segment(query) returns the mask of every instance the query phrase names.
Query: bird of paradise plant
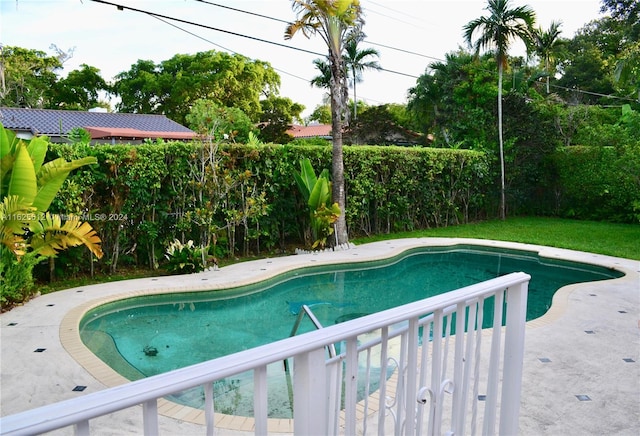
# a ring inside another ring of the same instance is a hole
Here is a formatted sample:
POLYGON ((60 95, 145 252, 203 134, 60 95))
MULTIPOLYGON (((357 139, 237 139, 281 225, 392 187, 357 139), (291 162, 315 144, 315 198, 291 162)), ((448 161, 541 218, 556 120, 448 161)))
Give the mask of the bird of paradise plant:
POLYGON ((310 218, 313 242, 312 248, 320 247, 324 248, 327 242, 328 237, 334 233, 333 225, 341 214, 341 210, 338 203, 331 204, 331 184, 329 181, 329 174, 326 168, 317 177, 309 159, 305 158, 300 161, 300 172, 294 172, 294 178, 302 195, 309 206, 310 218))
POLYGON ((57 252, 74 246, 85 245, 98 258, 102 257, 101 240, 90 224, 73 215, 63 216, 48 212, 48 208, 67 177, 73 169, 98 162, 94 157, 87 157, 69 162, 61 158, 44 163, 49 142, 46 137, 36 137, 28 141, 21 140, 13 133, 0 124, 0 249, 2 256, 3 266, 0 270, 2 277, 0 301, 3 305, 12 298, 8 295, 8 278, 12 277, 11 265, 17 266, 26 257, 34 264, 46 258, 55 256, 57 252))

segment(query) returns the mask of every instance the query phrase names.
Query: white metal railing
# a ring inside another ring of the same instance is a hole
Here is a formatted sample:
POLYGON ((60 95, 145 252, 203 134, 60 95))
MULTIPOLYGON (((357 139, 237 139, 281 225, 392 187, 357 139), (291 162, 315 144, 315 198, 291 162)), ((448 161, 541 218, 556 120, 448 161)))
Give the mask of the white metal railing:
POLYGON ((451 292, 286 339, 270 344, 84 396, 1 418, 0 433, 4 435, 38 434, 73 425, 77 435, 89 435, 89 420, 142 404, 142 428, 136 432, 156 436, 159 432, 158 399, 195 387, 203 387, 205 398, 205 423, 202 434, 213 435, 216 410, 213 383, 246 371, 254 371, 254 434, 268 434, 267 364, 293 359, 293 403, 294 433, 299 435, 320 434, 430 435, 435 434, 517 434, 518 426, 527 295, 529 276, 524 273, 514 273, 451 292), (483 332, 481 328, 488 309, 494 312, 493 328, 483 332), (333 357, 327 355, 326 347, 339 343, 340 353, 333 357))

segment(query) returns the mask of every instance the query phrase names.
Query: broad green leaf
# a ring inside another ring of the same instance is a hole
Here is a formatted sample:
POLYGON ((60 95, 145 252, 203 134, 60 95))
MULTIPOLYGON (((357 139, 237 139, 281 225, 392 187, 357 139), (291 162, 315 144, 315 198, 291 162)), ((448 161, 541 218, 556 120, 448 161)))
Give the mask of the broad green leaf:
POLYGON ((11 171, 13 167, 15 160, 15 156, 12 154, 8 154, 1 158, 0 159, 0 195, 4 196, 8 195, 8 188, 11 176, 11 171))
POLYGON ((34 169, 36 173, 38 173, 44 161, 48 148, 48 141, 46 137, 37 137, 30 140, 27 149, 33 161, 34 169))
POLYGON ((97 163, 96 157, 86 157, 69 162, 62 158, 59 158, 53 161, 48 162, 41 167, 37 180, 38 188, 37 193, 33 201, 33 206, 40 211, 46 211, 57 194, 62 185, 71 171, 85 165, 97 163))
POLYGON ((306 201, 309 201, 310 194, 315 184, 317 179, 314 171, 310 161, 308 158, 300 160, 300 173, 294 171, 294 177, 301 193, 306 201))
POLYGON ((315 211, 322 206, 326 205, 330 198, 329 186, 328 182, 326 178, 321 178, 317 180, 315 185, 312 190, 308 201, 311 211, 315 211))
POLYGON ((8 189, 8 195, 15 195, 21 197, 25 203, 30 205, 33 201, 37 192, 37 181, 36 176, 31 158, 25 146, 20 143, 17 147, 16 157, 14 162, 8 189))
POLYGON ((0 122, 0 158, 3 158, 11 152, 13 146, 14 147, 17 140, 15 133, 9 130, 6 130, 0 122))

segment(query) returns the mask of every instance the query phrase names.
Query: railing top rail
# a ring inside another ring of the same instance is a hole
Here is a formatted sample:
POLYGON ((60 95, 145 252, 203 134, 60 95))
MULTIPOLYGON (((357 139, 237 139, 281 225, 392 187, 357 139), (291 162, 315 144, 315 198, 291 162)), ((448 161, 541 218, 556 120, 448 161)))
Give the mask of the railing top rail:
POLYGON ((15 431, 36 433, 62 427, 124 409, 177 392, 230 376, 336 343, 355 336, 416 317, 485 295, 492 294, 529 281, 530 275, 519 272, 503 276, 443 294, 324 328, 216 359, 136 381, 102 391, 1 418, 0 419, 0 434, 11 434, 15 431))

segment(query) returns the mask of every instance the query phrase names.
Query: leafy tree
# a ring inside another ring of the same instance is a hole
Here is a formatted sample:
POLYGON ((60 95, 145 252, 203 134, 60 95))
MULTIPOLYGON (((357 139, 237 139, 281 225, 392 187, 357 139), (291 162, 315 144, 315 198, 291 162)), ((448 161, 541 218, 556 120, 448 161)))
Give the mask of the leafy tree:
POLYGON ((58 109, 79 110, 88 110, 93 107, 104 106, 105 103, 99 101, 99 92, 104 91, 108 92, 111 89, 104 79, 99 74, 100 70, 83 63, 80 69, 71 71, 67 77, 56 82, 53 88, 53 95, 49 104, 50 108, 58 109))
POLYGON ((624 36, 622 40, 623 46, 615 63, 614 78, 617 83, 624 86, 626 84, 633 88, 637 95, 637 99, 640 104, 640 3, 635 0, 602 0, 601 12, 611 12, 611 18, 619 24, 624 36))
POLYGON ((506 214, 505 189, 504 158, 504 148, 502 130, 502 82, 504 69, 507 65, 509 44, 516 39, 522 39, 526 44, 530 42, 531 30, 535 20, 535 13, 527 6, 516 7, 510 10, 509 0, 488 0, 487 9, 490 15, 473 20, 464 26, 464 35, 467 43, 475 48, 476 53, 485 48, 493 48, 498 66, 498 132, 501 168, 501 190, 500 217, 505 220, 506 214), (474 43, 473 37, 478 30, 480 34, 474 43))
POLYGON ((190 112, 186 117, 186 121, 191 129, 199 134, 204 138, 208 138, 218 141, 231 141, 245 143, 249 140, 251 134, 256 131, 254 125, 247 115, 243 113, 240 109, 235 108, 221 107, 212 101, 201 99, 195 102, 190 112))
POLYGON ((357 101, 356 84, 362 82, 362 75, 365 70, 370 69, 379 70, 381 67, 377 61, 365 61, 370 57, 379 57, 379 52, 373 48, 369 48, 359 49, 358 45, 362 40, 364 36, 362 33, 357 33, 350 36, 347 41, 344 48, 344 57, 348 72, 351 74, 353 91, 354 95, 353 115, 354 121, 357 117, 357 101))
POLYGON ((158 81, 158 76, 159 72, 154 62, 150 60, 138 60, 127 72, 123 72, 117 75, 113 90, 120 97, 121 102, 116 105, 116 109, 121 112, 127 112, 148 114, 159 113, 161 110, 161 103, 160 92, 158 81))
POLYGON ((614 73, 614 78, 618 84, 628 84, 632 87, 634 87, 637 94, 637 100, 640 104, 640 41, 637 41, 629 45, 621 54, 621 58, 616 61, 614 73))
POLYGON ((533 30, 532 35, 532 48, 534 52, 541 60, 546 76, 546 91, 548 95, 550 91, 550 77, 555 74, 555 59, 558 48, 565 43, 560 37, 561 32, 560 27, 562 23, 558 21, 552 21, 547 31, 539 27, 533 30))
POLYGON ((312 114, 308 117, 308 121, 316 121, 321 124, 331 124, 331 110, 330 105, 326 104, 317 105, 312 114))
POLYGON ((285 38, 290 40, 299 30, 307 37, 318 34, 328 46, 328 58, 331 74, 330 88, 332 119, 332 177, 333 181, 332 190, 333 199, 339 206, 342 212, 336 223, 338 244, 348 243, 348 236, 344 210, 346 205, 344 170, 342 143, 342 132, 345 121, 348 96, 346 71, 343 56, 343 47, 349 32, 355 29, 360 29, 364 23, 362 16, 359 0, 292 0, 292 6, 297 15, 296 20, 287 27, 285 33, 285 38))
POLYGON ((345 139, 352 143, 356 143, 372 145, 387 145, 391 144, 406 145, 414 145, 424 141, 420 135, 410 130, 403 121, 402 116, 402 110, 395 105, 390 105, 383 105, 368 107, 363 111, 358 119, 351 122, 345 131, 345 139))
POLYGON ((602 98, 615 93, 615 89, 611 65, 615 64, 615 60, 618 55, 622 36, 618 25, 610 18, 606 17, 600 20, 594 20, 577 31, 575 35, 567 44, 564 59, 559 63, 562 76, 557 83, 561 88, 577 91, 568 91, 560 94, 574 104, 581 103, 593 104, 608 101, 602 98))
POLYGON ((610 12, 613 19, 622 23, 629 28, 629 36, 631 41, 638 41, 640 38, 640 3, 636 0, 601 0, 601 12, 610 12))
POLYGON ((434 145, 448 147, 477 148, 489 150, 491 144, 495 144, 496 129, 493 127, 495 118, 495 101, 497 76, 492 55, 486 54, 476 58, 464 50, 445 54, 445 62, 436 62, 429 65, 429 71, 418 78, 415 86, 409 90, 409 100, 407 109, 413 119, 411 125, 403 125, 421 132, 425 135, 434 134, 434 145))
POLYGON ((50 98, 51 91, 57 79, 56 71, 63 67, 59 58, 47 55, 45 52, 17 47, 0 45, 0 105, 11 107, 41 108, 46 107, 50 98))
POLYGON ((263 111, 260 117, 261 126, 260 137, 263 141, 283 144, 289 142, 292 138, 286 132, 294 120, 300 122, 301 117, 301 113, 304 109, 303 105, 294 102, 289 98, 273 96, 265 100, 261 100, 261 104, 263 111))
POLYGON ((117 107, 119 111, 135 113, 161 113, 178 122, 183 123, 194 102, 199 99, 210 100, 223 107, 234 107, 240 109, 254 121, 258 121, 261 112, 260 97, 277 93, 280 83, 280 78, 273 68, 266 62, 250 59, 238 54, 232 55, 222 52, 209 51, 192 54, 179 54, 157 65, 150 61, 139 60, 130 70, 117 75, 114 90, 121 100, 117 107))

